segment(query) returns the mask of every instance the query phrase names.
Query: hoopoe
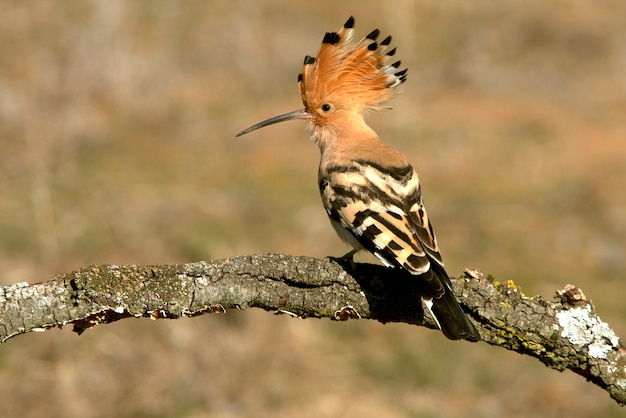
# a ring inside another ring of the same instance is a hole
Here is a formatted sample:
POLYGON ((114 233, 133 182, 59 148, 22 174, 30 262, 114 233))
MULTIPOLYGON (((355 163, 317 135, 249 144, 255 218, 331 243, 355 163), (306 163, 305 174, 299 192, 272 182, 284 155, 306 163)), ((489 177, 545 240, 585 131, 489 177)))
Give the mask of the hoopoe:
POLYGON ((302 73, 298 77, 299 88, 305 108, 268 119, 243 130, 238 136, 275 123, 295 119, 307 120, 311 136, 321 153, 318 177, 319 187, 323 203, 332 225, 340 238, 354 247, 345 257, 351 259, 356 252, 362 249, 369 251, 387 267, 404 270, 417 280, 425 301, 446 337, 453 339, 480 340, 479 334, 461 308, 451 289, 450 280, 444 268, 438 244, 422 200, 418 176, 405 157, 399 152, 383 143, 363 119, 364 110, 384 108, 381 104, 396 96, 396 88, 406 80, 407 69, 399 70, 400 61, 389 63, 397 48, 386 51, 392 39, 390 35, 378 43, 378 28, 354 45, 350 43, 355 20, 351 16, 339 32, 326 33, 316 57, 306 56, 302 73))

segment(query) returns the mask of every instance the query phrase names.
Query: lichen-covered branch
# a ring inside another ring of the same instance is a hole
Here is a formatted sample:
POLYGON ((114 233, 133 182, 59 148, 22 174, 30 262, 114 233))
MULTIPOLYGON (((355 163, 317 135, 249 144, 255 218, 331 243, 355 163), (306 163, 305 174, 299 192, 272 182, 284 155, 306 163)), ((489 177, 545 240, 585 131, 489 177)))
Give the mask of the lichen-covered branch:
MULTIPOLYGON (((369 264, 344 265, 332 260, 265 254, 181 265, 137 266, 96 265, 58 276, 47 282, 36 284, 20 283, 0 288, 0 341, 28 332, 71 324, 78 333, 101 323, 111 322, 127 317, 174 318, 253 307, 305 317, 328 317, 333 319, 368 318, 384 322, 395 321, 437 328, 433 320, 416 302, 419 293, 406 278, 395 276, 391 269, 369 264)), ((512 281, 500 283, 492 279, 487 280, 478 272, 467 271, 464 277, 453 280, 455 293, 476 325, 484 342, 535 357, 548 366, 561 371, 569 369, 606 390, 620 405, 626 405, 626 351, 613 331, 595 313, 592 305, 579 288, 567 285, 552 302, 539 297, 526 297, 512 281)))

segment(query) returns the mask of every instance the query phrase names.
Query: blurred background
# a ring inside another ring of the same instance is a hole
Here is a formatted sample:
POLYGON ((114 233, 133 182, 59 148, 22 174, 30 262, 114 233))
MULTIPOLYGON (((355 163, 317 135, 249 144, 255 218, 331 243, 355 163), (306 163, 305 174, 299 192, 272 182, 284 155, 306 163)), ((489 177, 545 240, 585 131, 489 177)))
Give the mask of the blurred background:
MULTIPOLYGON (((302 107, 295 81, 305 54, 314 55, 325 32, 338 30, 350 15, 355 15, 357 39, 377 28, 390 35, 409 76, 391 111, 370 114, 368 120, 386 142, 405 153, 420 175, 426 202, 450 275, 459 276, 465 267, 478 268, 502 281, 512 279, 528 294, 550 298, 568 282, 580 286, 619 336, 626 337, 626 24, 626 4, 622 1, 581 2, 573 0, 502 2, 475 0, 464 2, 414 1, 376 2, 319 0, 314 2, 249 1, 67 1, 61 2, 2 1, 0 17, 0 283, 37 282, 95 263, 132 264, 181 263, 268 252, 319 257, 342 255, 347 249, 335 236, 322 208, 316 185, 318 154, 301 121, 276 125, 235 140, 236 132, 265 118, 302 107)), ((93 329, 78 337, 68 328, 17 337, 0 347, 0 417, 337 417, 502 417, 622 416, 623 412, 603 391, 570 372, 558 373, 535 360, 483 344, 449 341, 436 332, 403 324, 383 325, 373 321, 296 320, 254 310, 171 321, 127 320, 93 329)))

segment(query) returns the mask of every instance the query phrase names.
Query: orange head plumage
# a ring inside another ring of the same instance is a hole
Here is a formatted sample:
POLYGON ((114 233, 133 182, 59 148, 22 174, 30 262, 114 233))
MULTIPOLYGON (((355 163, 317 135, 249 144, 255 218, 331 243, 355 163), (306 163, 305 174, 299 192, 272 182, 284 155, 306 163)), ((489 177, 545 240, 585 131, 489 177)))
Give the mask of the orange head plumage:
POLYGON ((397 87, 406 80, 407 69, 398 70, 401 61, 390 62, 397 49, 386 51, 391 41, 391 35, 377 42, 380 32, 377 28, 356 44, 351 44, 354 22, 354 18, 350 16, 339 32, 326 32, 316 58, 306 55, 302 72, 298 77, 299 88, 305 108, 268 119, 252 126, 236 135, 239 136, 268 125, 292 119, 305 119, 309 121, 313 135, 316 139, 335 124, 354 118, 362 119, 363 110, 383 108, 382 104, 395 96, 397 87))

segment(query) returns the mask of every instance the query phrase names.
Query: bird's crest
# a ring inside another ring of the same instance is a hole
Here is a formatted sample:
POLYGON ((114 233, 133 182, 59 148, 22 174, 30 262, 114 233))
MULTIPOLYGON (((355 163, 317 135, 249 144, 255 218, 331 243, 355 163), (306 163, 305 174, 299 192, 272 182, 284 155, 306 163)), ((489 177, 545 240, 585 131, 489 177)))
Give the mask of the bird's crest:
POLYGON ((390 35, 377 43, 380 32, 377 28, 356 44, 350 42, 353 32, 354 18, 350 16, 339 32, 326 32, 316 57, 305 56, 303 72, 298 77, 299 86, 303 101, 307 110, 316 107, 322 102, 329 99, 356 110, 375 109, 382 108, 381 103, 388 101, 396 95, 395 88, 406 80, 407 69, 399 70, 400 61, 389 63, 396 51, 395 47, 385 53, 392 39, 390 35))

